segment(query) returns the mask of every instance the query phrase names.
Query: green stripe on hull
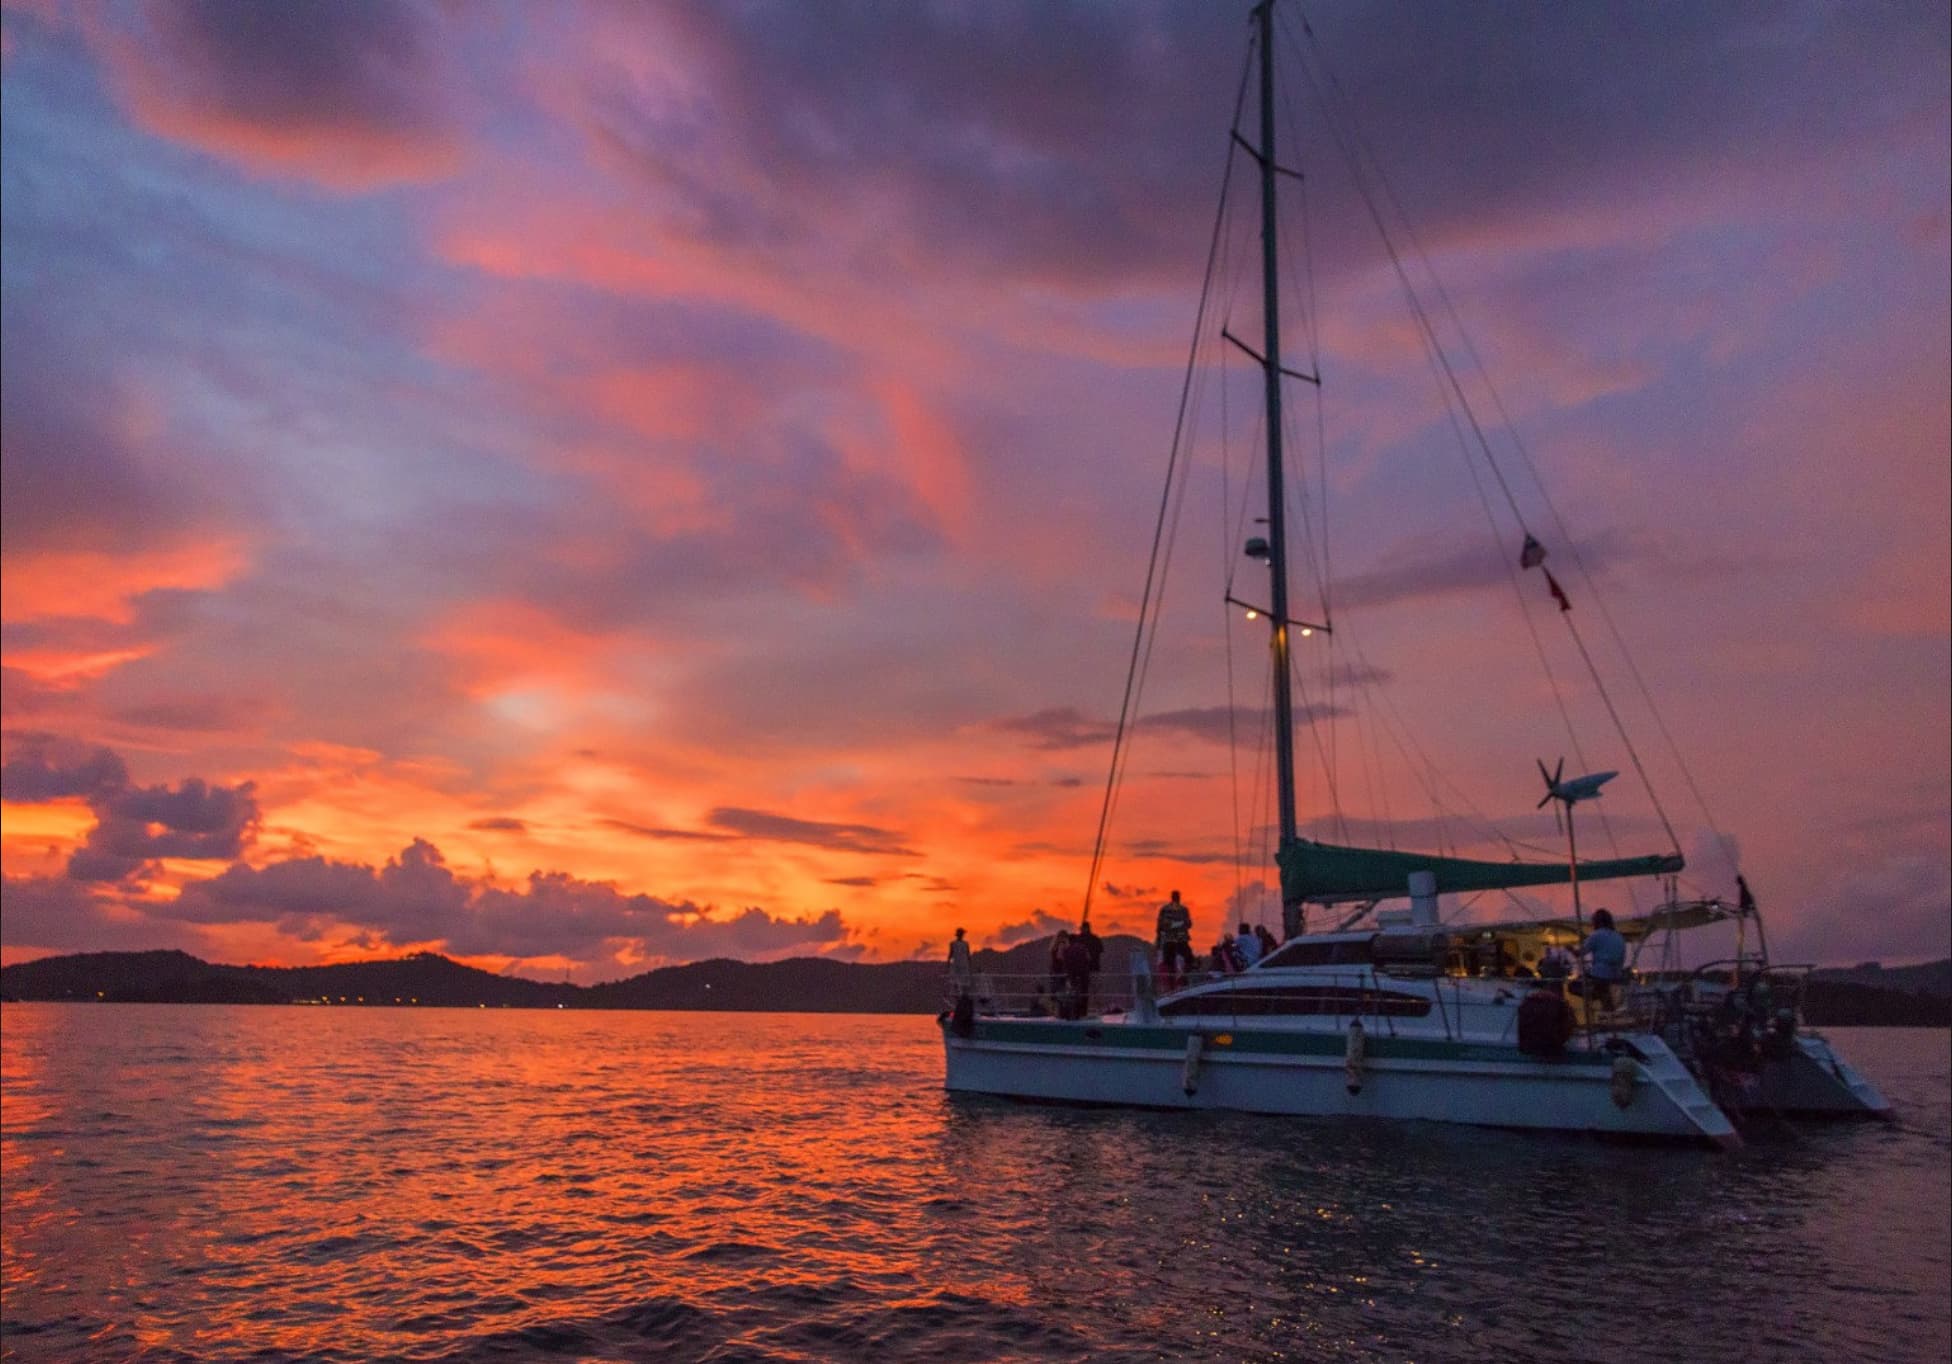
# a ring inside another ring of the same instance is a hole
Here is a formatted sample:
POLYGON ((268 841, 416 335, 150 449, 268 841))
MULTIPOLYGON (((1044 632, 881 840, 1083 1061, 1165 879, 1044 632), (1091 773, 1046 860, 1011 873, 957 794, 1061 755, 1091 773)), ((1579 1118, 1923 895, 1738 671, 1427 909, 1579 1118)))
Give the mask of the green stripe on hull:
MULTIPOLYGON (((1210 1059, 1234 1054, 1301 1056, 1343 1056, 1347 1034, 1235 1029, 1187 1029, 1171 1027, 1046 1020, 977 1019, 971 1041, 1009 1044, 1155 1050, 1174 1054, 1183 1053, 1188 1036, 1204 1035, 1210 1059)), ((1393 1037, 1383 1032, 1365 1029, 1365 1052, 1373 1060, 1429 1060, 1498 1063, 1523 1062, 1604 1069, 1612 1065, 1611 1055, 1569 1051, 1552 1058, 1527 1055, 1512 1047, 1424 1038, 1393 1037)))

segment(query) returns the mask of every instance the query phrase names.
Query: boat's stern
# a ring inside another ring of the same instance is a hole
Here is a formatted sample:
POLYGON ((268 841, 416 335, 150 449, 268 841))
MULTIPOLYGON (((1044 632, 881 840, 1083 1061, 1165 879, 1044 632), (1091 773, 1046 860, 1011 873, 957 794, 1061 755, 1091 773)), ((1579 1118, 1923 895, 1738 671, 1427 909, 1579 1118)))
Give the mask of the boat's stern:
POLYGON ((1698 1138, 1724 1150, 1739 1149, 1744 1143, 1728 1113, 1719 1106, 1684 1062, 1659 1038, 1650 1034, 1615 1039, 1613 1101, 1621 1110, 1622 1129, 1698 1138))
POLYGON ((1760 1071, 1752 1102, 1757 1108, 1790 1116, 1895 1118, 1890 1103, 1872 1083, 1840 1056, 1823 1035, 1801 1032, 1787 1055, 1766 1062, 1760 1071))

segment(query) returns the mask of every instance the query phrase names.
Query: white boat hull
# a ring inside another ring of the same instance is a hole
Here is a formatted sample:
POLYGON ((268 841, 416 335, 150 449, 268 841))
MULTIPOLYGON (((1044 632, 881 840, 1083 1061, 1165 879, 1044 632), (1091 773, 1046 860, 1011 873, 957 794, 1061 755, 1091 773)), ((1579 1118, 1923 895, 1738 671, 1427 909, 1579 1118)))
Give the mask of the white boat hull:
POLYGON ((1636 1053, 1616 1103, 1615 1054, 1575 1052, 1544 1060, 1525 1056, 1512 1047, 1371 1035, 1352 1093, 1343 1034, 1269 1029, 1188 1028, 1109 1021, 1065 1023, 981 1017, 966 1039, 945 1026, 947 1089, 1050 1101, 1298 1115, 1403 1119, 1704 1141, 1726 1147, 1741 1144, 1734 1127, 1664 1043, 1649 1035, 1625 1039, 1636 1053), (1197 1057, 1189 1062, 1187 1040, 1197 1036, 1197 1057))

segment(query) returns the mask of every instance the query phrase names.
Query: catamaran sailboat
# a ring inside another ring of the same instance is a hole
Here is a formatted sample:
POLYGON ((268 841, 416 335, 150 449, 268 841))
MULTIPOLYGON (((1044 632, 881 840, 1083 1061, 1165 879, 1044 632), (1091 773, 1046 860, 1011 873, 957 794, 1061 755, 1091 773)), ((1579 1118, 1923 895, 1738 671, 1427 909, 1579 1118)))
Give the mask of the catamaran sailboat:
MULTIPOLYGON (((1151 961, 1139 956, 1115 1009, 1090 1018, 994 980, 962 978, 942 1016, 947 1089, 1038 1100, 1437 1121, 1679 1139, 1734 1147, 1745 1112, 1888 1114, 1878 1091, 1799 1021, 1801 969, 1769 965, 1759 911, 1744 882, 1736 899, 1679 897, 1680 851, 1581 861, 1572 818, 1615 773, 1541 773, 1568 837, 1566 859, 1498 861, 1331 844, 1302 836, 1297 815, 1290 638, 1334 631, 1325 606, 1316 622, 1291 615, 1282 407, 1283 380, 1321 381, 1283 366, 1279 294, 1274 0, 1253 10, 1261 112, 1257 143, 1235 126, 1231 144, 1259 169, 1263 333, 1258 352, 1228 331, 1223 336, 1259 366, 1265 407, 1266 535, 1248 539, 1244 552, 1269 572, 1265 604, 1226 598, 1268 624, 1283 943, 1248 969, 1155 981, 1151 961), (1580 887, 1626 877, 1665 883, 1665 902, 1616 925, 1640 965, 1649 945, 1687 929, 1733 924, 1742 936, 1735 959, 1692 970, 1646 966, 1612 999, 1589 979, 1555 980, 1554 959, 1589 936, 1580 887), (1570 887, 1572 916, 1479 924, 1445 923, 1441 897, 1546 886, 1570 887), (1304 932, 1308 909, 1345 913, 1334 932, 1304 932)), ((1543 567, 1546 546, 1527 529, 1518 558, 1521 571, 1538 570, 1563 611, 1563 588, 1543 567)), ((1106 841, 1103 815, 1088 887, 1096 884, 1106 841)))

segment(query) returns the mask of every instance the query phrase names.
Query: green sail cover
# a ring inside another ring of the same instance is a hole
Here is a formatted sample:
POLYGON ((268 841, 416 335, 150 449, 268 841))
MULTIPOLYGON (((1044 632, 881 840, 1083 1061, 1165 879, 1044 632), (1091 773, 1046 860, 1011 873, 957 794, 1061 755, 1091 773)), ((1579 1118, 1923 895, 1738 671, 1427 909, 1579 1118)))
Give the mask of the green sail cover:
MULTIPOLYGON (((1418 853, 1340 847, 1304 839, 1286 841, 1277 854, 1284 901, 1327 903, 1408 896, 1408 875, 1419 870, 1434 873, 1439 894, 1566 883, 1572 878, 1567 864, 1481 861, 1418 853)), ((1678 853, 1579 863, 1580 881, 1675 873, 1683 869, 1684 860, 1678 853)))

